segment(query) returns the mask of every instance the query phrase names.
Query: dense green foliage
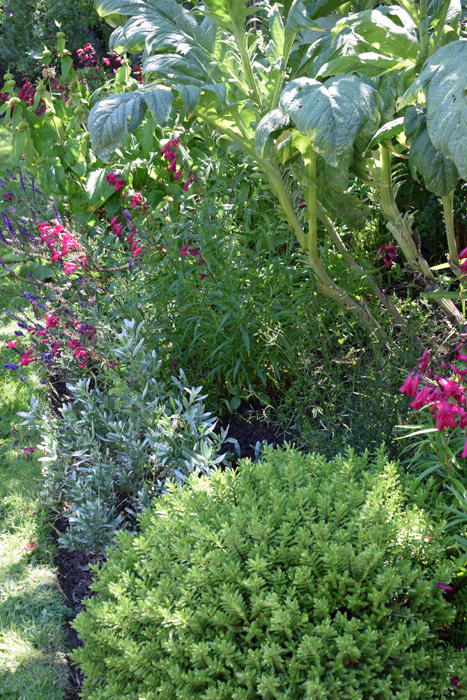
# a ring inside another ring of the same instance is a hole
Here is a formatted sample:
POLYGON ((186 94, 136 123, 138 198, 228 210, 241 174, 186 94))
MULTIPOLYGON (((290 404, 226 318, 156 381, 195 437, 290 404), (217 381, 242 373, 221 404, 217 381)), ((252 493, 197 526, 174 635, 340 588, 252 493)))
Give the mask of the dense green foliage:
POLYGON ((289 448, 283 451, 269 451, 260 464, 242 463, 240 471, 215 472, 211 479, 190 478, 188 488, 174 488, 141 518, 142 534, 117 533, 116 543, 94 586, 98 596, 89 601, 88 612, 78 616, 75 625, 86 646, 74 653, 85 673, 84 698, 103 700, 118 697, 122 700, 191 699, 295 698, 380 700, 392 698, 411 700, 453 698, 452 676, 464 671, 453 671, 459 653, 448 642, 456 614, 455 596, 449 603, 442 590, 452 582, 457 566, 447 555, 445 537, 435 534, 441 522, 431 517, 424 503, 425 494, 415 480, 400 479, 395 464, 388 463, 381 449, 371 462, 367 454, 359 459, 352 452, 328 462, 316 455, 305 456, 289 448))
POLYGON ((39 73, 40 65, 34 56, 42 51, 45 45, 55 44, 56 22, 60 24, 62 29, 70 38, 70 49, 75 50, 91 39, 94 43, 99 36, 104 47, 109 33, 99 20, 91 0, 81 0, 77 3, 59 0, 33 0, 26 2, 19 0, 7 0, 2 5, 0 13, 0 70, 3 74, 8 69, 26 73, 30 76, 39 73))

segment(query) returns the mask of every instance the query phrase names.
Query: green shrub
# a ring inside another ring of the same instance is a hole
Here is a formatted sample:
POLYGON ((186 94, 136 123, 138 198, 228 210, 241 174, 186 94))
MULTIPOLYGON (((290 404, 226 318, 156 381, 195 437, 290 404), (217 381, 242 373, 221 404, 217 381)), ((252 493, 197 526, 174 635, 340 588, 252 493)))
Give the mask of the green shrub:
POLYGON ((280 698, 348 699, 358 700, 447 698, 462 695, 463 672, 454 671, 458 652, 447 642, 457 611, 438 584, 449 585, 455 571, 455 562, 447 558, 443 536, 432 537, 441 523, 431 521, 417 482, 404 477, 406 487, 401 486, 396 467, 379 451, 370 466, 367 453, 359 459, 351 452, 332 461, 288 449, 268 452, 261 464, 242 463, 240 472, 216 471, 212 478, 191 478, 188 488, 175 487, 140 519, 143 531, 137 536, 121 531, 94 587, 98 594, 74 623, 85 646, 74 653, 85 674, 83 697, 95 700, 215 699, 280 698), (409 497, 419 505, 406 506, 409 497))

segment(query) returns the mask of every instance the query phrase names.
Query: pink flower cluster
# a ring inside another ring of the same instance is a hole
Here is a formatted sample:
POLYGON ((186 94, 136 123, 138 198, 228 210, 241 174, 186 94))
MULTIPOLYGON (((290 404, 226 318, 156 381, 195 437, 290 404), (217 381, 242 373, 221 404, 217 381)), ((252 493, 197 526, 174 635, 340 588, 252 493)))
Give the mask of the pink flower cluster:
POLYGON ((80 245, 69 231, 65 229, 64 225, 53 219, 53 224, 46 222, 39 223, 38 226, 41 236, 41 243, 45 243, 51 252, 51 262, 53 263, 59 260, 63 260, 65 256, 69 256, 70 251, 77 251, 77 254, 72 255, 68 262, 65 263, 63 268, 66 275, 71 275, 78 267, 78 265, 85 265, 86 261, 86 256, 80 245))
MULTIPOLYGON (((51 331, 58 327, 65 336, 73 334, 77 331, 90 342, 95 346, 97 328, 74 319, 70 320, 66 323, 61 323, 59 317, 53 314, 46 314, 45 319, 46 323, 45 326, 46 330, 34 326, 25 328, 31 336, 36 336, 36 345, 38 340, 43 344, 47 344, 51 359, 54 357, 60 358, 64 342, 59 340, 55 331, 52 335, 51 331), (72 327, 68 327, 67 323, 72 327)), ((91 357, 92 349, 85 346, 85 339, 73 338, 66 342, 67 347, 73 350, 73 357, 79 362, 79 366, 83 368, 91 357)), ((20 355, 20 365, 25 366, 39 359, 34 354, 35 348, 33 347, 23 351, 16 347, 18 340, 14 340, 6 343, 6 348, 13 349, 16 353, 20 355)))
MULTIPOLYGON (((179 254, 185 258, 188 254, 194 257, 198 256, 200 252, 200 248, 198 247, 193 248, 189 250, 192 244, 188 243, 180 249, 179 254)), ((205 261, 200 257, 198 261, 198 266, 203 266, 205 261)), ((203 280, 206 276, 206 274, 200 274, 200 280, 203 280)))
MULTIPOLYGON (((447 428, 459 428, 463 430, 467 429, 467 400, 463 383, 464 378, 467 373, 467 369, 460 369, 452 363, 446 364, 442 359, 440 363, 443 371, 450 370, 449 376, 445 377, 435 373, 432 364, 433 357, 425 350, 422 356, 417 359, 418 367, 410 373, 400 390, 404 394, 414 399, 410 404, 415 410, 420 410, 426 407, 430 407, 430 412, 436 429, 444 432, 447 428)), ((460 352, 465 342, 461 342, 454 350, 456 354, 454 359, 461 362, 467 362, 467 354, 460 352)), ((467 459, 467 438, 461 456, 467 459)))
POLYGON ((115 193, 117 193, 126 185, 126 181, 117 177, 115 171, 111 171, 106 177, 107 180, 109 184, 115 188, 115 193))
POLYGON ((36 90, 35 90, 34 86, 30 83, 29 79, 25 77, 23 80, 23 86, 19 89, 17 94, 18 98, 24 102, 25 104, 29 106, 33 104, 36 90))
POLYGON ((385 246, 381 245, 377 253, 379 256, 383 256, 383 261, 389 270, 392 266, 394 260, 398 257, 396 241, 392 241, 390 244, 385 246))
POLYGON ((467 274, 467 248, 465 248, 458 256, 459 260, 463 261, 460 266, 461 272, 463 274, 467 274))
MULTIPOLYGON (((167 159, 169 161, 168 172, 173 174, 173 178, 176 182, 183 176, 183 169, 181 168, 177 169, 177 160, 178 154, 175 149, 179 146, 179 141, 177 137, 171 141, 167 143, 165 147, 160 152, 163 158, 167 159)), ((182 190, 187 191, 192 181, 197 179, 194 173, 190 172, 187 180, 182 184, 182 190)))
MULTIPOLYGON (((131 246, 131 250, 135 258, 139 255, 144 248, 141 244, 142 243, 135 238, 135 234, 136 230, 133 228, 128 236, 127 236, 126 240, 131 246)), ((123 223, 117 223, 118 215, 111 220, 110 225, 117 238, 121 238, 123 223)))

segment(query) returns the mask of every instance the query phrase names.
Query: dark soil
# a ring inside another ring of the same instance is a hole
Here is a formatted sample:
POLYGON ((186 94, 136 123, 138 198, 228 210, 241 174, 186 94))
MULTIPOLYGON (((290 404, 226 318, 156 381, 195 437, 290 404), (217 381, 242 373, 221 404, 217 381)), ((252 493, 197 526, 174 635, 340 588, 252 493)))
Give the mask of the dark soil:
MULTIPOLYGON (((97 564, 102 565, 105 559, 103 555, 95 554, 89 554, 83 551, 72 551, 60 549, 55 560, 58 571, 58 581, 67 603, 71 610, 71 615, 65 626, 65 643, 70 651, 81 645, 76 632, 72 629, 71 624, 75 618, 85 607, 85 601, 94 594, 90 589, 95 574, 90 570, 90 564, 97 564)), ((78 692, 82 689, 83 676, 79 668, 68 659, 69 682, 70 686, 65 700, 79 700, 78 692)), ((60 533, 66 530, 66 522, 61 519, 55 526, 60 533)))
MULTIPOLYGON (((242 405, 237 412, 220 423, 217 433, 228 428, 227 438, 234 439, 238 444, 241 458, 249 458, 253 460, 258 456, 257 443, 265 442, 275 447, 283 445, 286 441, 290 443, 294 442, 294 435, 280 430, 273 422, 266 419, 248 405, 242 405)), ((219 453, 224 454, 229 453, 234 464, 239 458, 234 445, 230 442, 225 442, 219 453)))

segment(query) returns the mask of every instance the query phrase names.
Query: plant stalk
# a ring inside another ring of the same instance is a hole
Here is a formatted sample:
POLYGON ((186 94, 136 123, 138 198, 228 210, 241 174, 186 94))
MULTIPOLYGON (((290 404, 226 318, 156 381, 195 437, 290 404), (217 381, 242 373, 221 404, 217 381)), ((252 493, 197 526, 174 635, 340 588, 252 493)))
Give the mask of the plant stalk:
POLYGON ((319 217, 331 239, 342 254, 345 261, 356 274, 364 279, 370 289, 379 300, 394 319, 398 325, 405 327, 406 323, 402 318, 391 300, 378 285, 376 281, 372 275, 364 270, 356 261, 350 253, 330 218, 323 211, 319 211, 319 217))
POLYGON ((454 217, 454 211, 453 207, 454 199, 454 190, 441 198, 443 209, 443 213, 445 224, 450 260, 457 266, 460 264, 457 255, 457 245, 455 236, 454 217))
MULTIPOLYGON (((396 203, 392 186, 391 152, 381 144, 380 148, 381 160, 381 182, 379 186, 381 207, 388 221, 387 227, 395 237, 412 271, 419 273, 425 284, 435 289, 439 286, 428 264, 414 240, 413 233, 408 219, 402 216, 396 203)), ((451 300, 440 297, 435 300, 450 319, 457 325, 462 325, 462 315, 451 300)))

